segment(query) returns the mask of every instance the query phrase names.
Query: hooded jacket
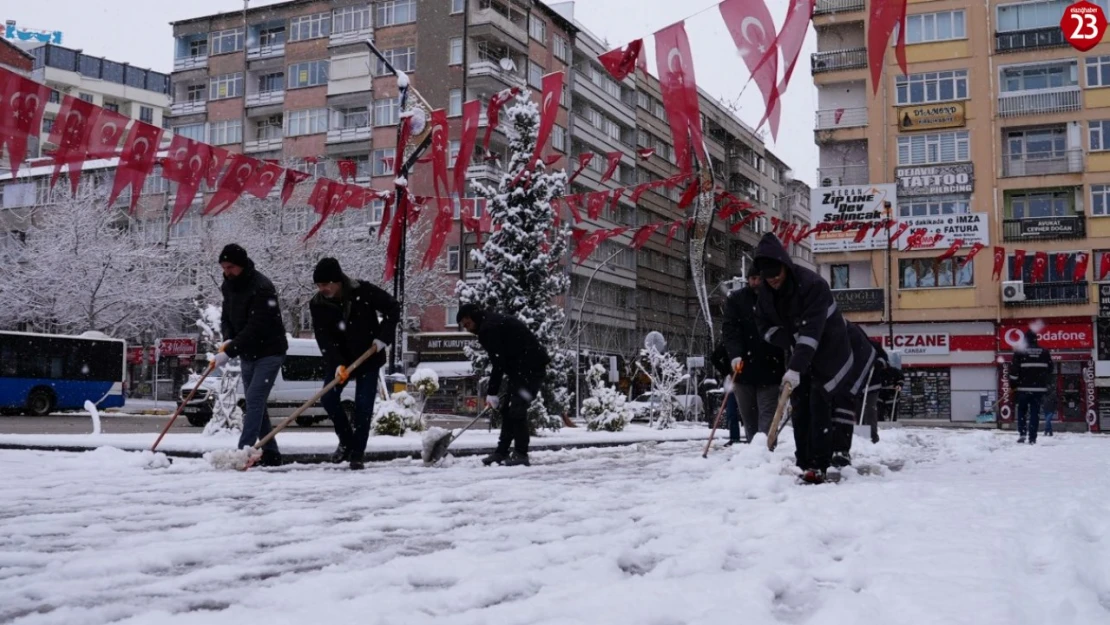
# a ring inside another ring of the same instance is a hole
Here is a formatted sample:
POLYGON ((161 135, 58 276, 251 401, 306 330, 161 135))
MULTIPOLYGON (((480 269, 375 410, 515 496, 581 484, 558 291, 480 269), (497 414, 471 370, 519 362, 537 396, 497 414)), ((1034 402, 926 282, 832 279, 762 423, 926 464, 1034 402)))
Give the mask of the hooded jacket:
POLYGON ((498 395, 505 375, 509 377, 511 386, 527 388, 534 396, 538 392, 546 372, 549 356, 537 338, 521 320, 511 316, 485 311, 472 313, 471 319, 478 325, 478 341, 489 357, 492 366, 487 395, 498 395))
POLYGON ((760 289, 755 314, 759 329, 766 341, 782 349, 793 350, 786 368, 812 377, 825 395, 858 395, 862 390, 875 358, 875 351, 866 337, 852 339, 845 320, 839 311, 827 282, 812 270, 794 265, 788 253, 777 238, 770 233, 763 236, 758 245, 754 259, 757 267, 762 259, 771 259, 783 264, 787 271, 786 281, 777 291, 769 286, 760 289))
MULTIPOLYGON (((387 292, 373 284, 342 275, 342 296, 332 301, 318 293, 311 299, 309 306, 315 337, 323 356, 330 367, 349 366, 371 347, 374 340, 380 340, 387 345, 393 344, 401 313, 399 303, 387 292)), ((366 362, 367 367, 380 367, 385 364, 386 354, 381 350, 366 362)))
POLYGON ((771 344, 765 341, 756 321, 755 313, 759 291, 770 288, 765 286, 758 290, 748 285, 729 294, 726 301, 722 327, 723 342, 728 352, 729 362, 738 357, 743 359, 744 365, 742 371, 734 382, 742 385, 765 386, 778 386, 785 372, 784 352, 782 348, 771 344))
POLYGON ((257 270, 252 260, 248 259, 240 275, 234 278, 225 278, 221 286, 223 301, 221 324, 223 339, 231 341, 224 352, 230 357, 240 356, 248 361, 270 356, 284 355, 288 350, 288 343, 276 291, 271 281, 257 270))
POLYGON ((1016 392, 1031 392, 1046 393, 1053 378, 1051 354, 1048 350, 1040 347, 1035 333, 1031 330, 1027 330, 1025 336, 1025 346, 1015 350, 1015 355, 1012 362, 1009 375, 1011 384, 1016 392))

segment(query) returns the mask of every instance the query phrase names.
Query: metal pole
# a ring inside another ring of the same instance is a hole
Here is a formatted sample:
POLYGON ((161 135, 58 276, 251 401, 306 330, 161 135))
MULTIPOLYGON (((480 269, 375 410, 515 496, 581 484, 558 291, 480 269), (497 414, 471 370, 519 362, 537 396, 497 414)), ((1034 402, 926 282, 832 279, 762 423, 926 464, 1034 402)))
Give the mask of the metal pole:
POLYGON ((578 328, 576 346, 576 355, 575 359, 576 371, 575 389, 576 399, 576 418, 580 418, 581 400, 580 384, 581 378, 580 366, 582 337, 584 324, 583 317, 584 304, 590 287, 593 280, 600 269, 624 250, 619 248, 611 255, 596 266, 588 279, 579 302, 578 319, 578 328))
POLYGON ((887 317, 889 341, 892 350, 894 346, 893 304, 892 294, 893 286, 892 263, 892 248, 893 244, 891 239, 890 232, 892 220, 891 208, 891 204, 888 200, 884 205, 887 218, 887 236, 888 240, 886 264, 887 282, 887 317))

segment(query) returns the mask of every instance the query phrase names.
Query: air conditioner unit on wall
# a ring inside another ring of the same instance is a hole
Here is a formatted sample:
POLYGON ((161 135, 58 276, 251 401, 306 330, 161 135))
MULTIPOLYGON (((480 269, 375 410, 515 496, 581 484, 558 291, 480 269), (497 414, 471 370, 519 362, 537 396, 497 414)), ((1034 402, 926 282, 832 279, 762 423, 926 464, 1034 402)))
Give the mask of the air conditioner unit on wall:
POLYGON ((1002 284, 1002 302, 1021 302, 1026 300, 1024 289, 1024 283, 1021 281, 1004 281, 1002 284))
POLYGON ((820 183, 821 187, 836 187, 841 186, 842 178, 837 176, 837 177, 828 176, 823 178, 820 183))

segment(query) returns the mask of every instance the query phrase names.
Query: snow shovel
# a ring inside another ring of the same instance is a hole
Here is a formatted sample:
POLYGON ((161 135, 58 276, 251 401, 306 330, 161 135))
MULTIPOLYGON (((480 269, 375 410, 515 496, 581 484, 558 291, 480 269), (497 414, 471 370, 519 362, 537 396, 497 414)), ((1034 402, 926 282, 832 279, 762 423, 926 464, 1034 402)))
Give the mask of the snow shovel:
MULTIPOLYGON (((722 396, 722 402, 715 419, 713 428, 702 455, 703 458, 707 458, 715 433, 719 426, 722 415, 723 415, 728 402, 728 397, 722 396)), ((739 371, 738 371, 729 376, 730 385, 739 371)), ((741 362, 740 368, 742 371, 743 363, 741 362)), ((735 388, 730 392, 735 392, 735 388)))
POLYGON ((151 453, 155 452, 158 446, 165 435, 186 406, 194 397, 197 391, 201 386, 203 382, 215 368, 215 361, 210 363, 185 399, 179 406, 171 418, 162 430, 160 434, 152 446, 151 453))
POLYGON ((425 466, 432 466, 437 463, 445 457, 447 453, 449 445, 483 417, 493 409, 488 407, 483 410, 469 423, 456 434, 450 431, 440 434, 435 434, 429 431, 430 436, 426 436, 423 442, 422 459, 425 466))
MULTIPOLYGON (((269 442, 282 430, 294 421, 304 412, 313 406, 328 392, 339 384, 339 378, 335 377, 319 391, 276 426, 263 438, 258 441, 249 449, 225 450, 213 452, 208 460, 217 468, 234 468, 240 471, 245 471, 255 464, 261 457, 261 448, 269 442)), ((350 374, 377 352, 377 346, 372 346, 364 353, 347 369, 350 374)))
POLYGON ((777 440, 780 430, 780 424, 783 420, 784 414, 789 403, 790 397, 793 387, 789 384, 784 384, 779 397, 778 405, 768 432, 767 443, 769 451, 773 452, 777 444, 777 440))

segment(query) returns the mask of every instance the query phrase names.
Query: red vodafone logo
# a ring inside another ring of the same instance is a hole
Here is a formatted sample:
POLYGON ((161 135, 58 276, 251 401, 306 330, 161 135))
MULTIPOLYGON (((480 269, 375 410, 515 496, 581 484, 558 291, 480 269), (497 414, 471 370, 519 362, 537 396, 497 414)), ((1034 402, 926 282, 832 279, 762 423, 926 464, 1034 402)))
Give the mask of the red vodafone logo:
MULTIPOLYGON (((1073 323, 1053 323, 1049 322, 1037 335, 1037 340, 1040 347, 1048 349, 1091 349, 1094 345, 1093 330, 1091 324, 1073 323)), ((1013 350, 1022 343, 1025 332, 1028 326, 1024 324, 1019 326, 1003 326, 1000 331, 1000 338, 1001 348, 1013 350)))

